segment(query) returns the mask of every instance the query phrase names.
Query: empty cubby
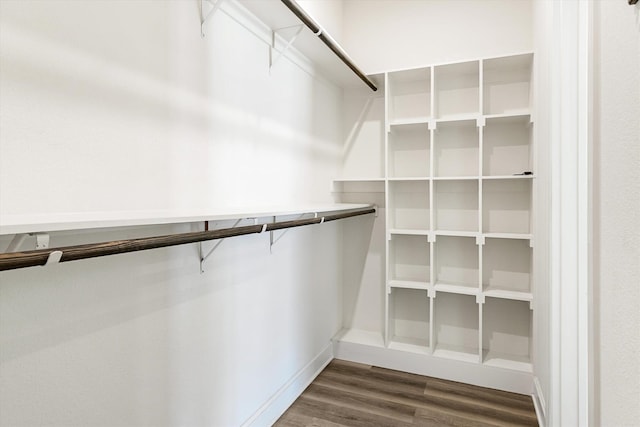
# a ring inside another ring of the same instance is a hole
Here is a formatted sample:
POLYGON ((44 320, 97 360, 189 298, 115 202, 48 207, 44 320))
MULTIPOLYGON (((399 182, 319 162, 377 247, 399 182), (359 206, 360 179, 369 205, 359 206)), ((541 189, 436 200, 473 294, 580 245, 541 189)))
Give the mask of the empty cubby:
POLYGON ((414 124, 410 125, 404 125, 392 126, 388 139, 388 177, 428 177, 430 173, 429 167, 430 163, 430 132, 426 124, 414 124))
POLYGON ((389 118, 391 123, 425 122, 431 115, 431 70, 429 67, 402 71, 390 72, 388 75, 388 98, 389 118))
POLYGON ((429 181, 426 180, 422 181, 389 181, 389 222, 392 229, 405 230, 429 230, 430 223, 429 181))
POLYGON ((486 298, 482 308, 483 314, 482 335, 483 363, 493 366, 530 372, 531 368, 532 315, 528 302, 494 298, 486 298))
POLYGON ((422 290, 393 288, 389 298, 389 347, 409 351, 424 353, 428 353, 430 342, 430 302, 426 291, 422 290))
POLYGON ((530 111, 530 98, 533 54, 524 54, 513 56, 483 60, 483 112, 488 115, 503 114, 514 114, 530 111))

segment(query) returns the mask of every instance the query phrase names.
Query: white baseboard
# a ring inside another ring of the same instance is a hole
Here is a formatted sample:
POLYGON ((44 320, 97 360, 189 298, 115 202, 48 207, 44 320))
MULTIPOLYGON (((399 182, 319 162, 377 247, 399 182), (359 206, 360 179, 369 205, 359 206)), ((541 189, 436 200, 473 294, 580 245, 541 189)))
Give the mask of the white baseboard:
POLYGON ((533 375, 528 372, 523 372, 482 365, 478 363, 472 363, 428 355, 396 350, 383 347, 336 340, 334 344, 334 357, 339 359, 428 376, 511 392, 528 395, 533 394, 533 375))
POLYGON ((333 348, 330 342, 322 351, 292 377, 247 420, 242 425, 242 427, 267 427, 273 425, 276 421, 289 407, 306 388, 320 373, 328 364, 333 358, 333 348))
POLYGON ((540 427, 546 427, 546 408, 544 396, 542 392, 541 386, 537 377, 534 377, 534 390, 532 396, 535 410, 538 421, 540 427))

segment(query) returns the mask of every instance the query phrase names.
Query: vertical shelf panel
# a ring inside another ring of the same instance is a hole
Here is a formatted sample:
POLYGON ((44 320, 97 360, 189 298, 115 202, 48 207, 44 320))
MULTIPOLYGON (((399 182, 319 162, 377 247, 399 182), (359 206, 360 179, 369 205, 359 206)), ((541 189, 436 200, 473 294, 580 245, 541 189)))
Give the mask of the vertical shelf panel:
POLYGON ((388 176, 392 178, 413 177, 428 177, 430 174, 429 168, 430 160, 430 133, 427 124, 415 124, 411 125, 402 125, 392 126, 389 134, 388 153, 388 176))
POLYGON ((504 294, 508 296, 511 292, 516 293, 531 294, 532 249, 528 240, 518 239, 510 239, 486 238, 482 249, 483 269, 483 291, 488 292, 508 291, 504 294))
POLYGON ((483 210, 482 214, 483 228, 483 232, 490 233, 511 233, 526 234, 530 233, 531 225, 531 190, 532 184, 530 179, 520 179, 516 180, 504 179, 499 179, 495 180, 483 180, 483 210))
POLYGON ((425 122, 431 117, 430 105, 431 107, 431 67, 394 72, 388 73, 389 79, 390 96, 389 99, 389 119, 391 124, 398 123, 425 122))
POLYGON ((429 187, 429 182, 426 180, 422 181, 393 181, 389 182, 389 219, 391 228, 398 230, 429 230, 430 226, 429 222, 430 214, 429 187))
POLYGON ((480 91, 479 72, 479 61, 472 61, 463 63, 437 66, 435 68, 435 106, 437 119, 453 119, 461 117, 466 117, 479 114, 479 95, 480 91))
POLYGON ((532 171, 532 149, 531 145, 532 135, 532 129, 529 115, 512 117, 494 118, 487 119, 483 132, 483 176, 504 176, 516 174, 526 171, 532 171))
POLYGON ((434 229, 440 231, 465 231, 478 232, 480 228, 478 223, 479 221, 479 213, 478 180, 470 180, 466 181, 434 181, 434 207, 435 211, 434 220, 434 229))
POLYGON ((487 365, 516 370, 531 372, 532 313, 527 302, 492 298, 486 298, 483 308, 483 330, 482 335, 483 363, 487 365))
POLYGON ((471 362, 479 363, 479 307, 473 296, 442 293, 438 293, 434 300, 434 356, 442 357, 471 362))
POLYGON ((479 132, 475 120, 464 120, 466 121, 443 122, 438 124, 436 131, 434 133, 434 176, 439 177, 479 176, 479 132))
POLYGON ((389 296, 389 348, 419 353, 428 354, 430 349, 430 339, 429 335, 430 327, 430 306, 426 291, 422 290, 406 289, 400 289, 394 288, 389 296))
POLYGON ((412 286, 422 286, 426 289, 430 280, 431 269, 430 266, 430 244, 427 240, 427 236, 399 235, 393 235, 389 245, 389 264, 391 285, 406 286, 406 282, 413 282, 412 286))
POLYGON ((533 53, 513 56, 483 60, 483 109, 485 115, 502 114, 511 114, 528 112, 530 108, 530 100, 533 53))
POLYGON ((437 236, 434 249, 435 257, 435 280, 436 290, 453 286, 469 288, 471 292, 479 290, 479 249, 475 242, 475 238, 469 237, 445 236, 437 236))

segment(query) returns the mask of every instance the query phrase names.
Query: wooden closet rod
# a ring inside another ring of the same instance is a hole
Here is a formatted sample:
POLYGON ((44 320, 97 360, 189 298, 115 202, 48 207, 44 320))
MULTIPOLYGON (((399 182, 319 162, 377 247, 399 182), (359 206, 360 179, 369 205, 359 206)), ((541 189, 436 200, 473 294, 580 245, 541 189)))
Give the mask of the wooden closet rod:
POLYGON ((192 243, 258 233, 315 224, 375 213, 375 208, 371 207, 314 218, 294 220, 198 232, 182 233, 169 235, 131 239, 54 248, 0 254, 0 271, 45 265, 51 253, 56 252, 62 252, 59 262, 64 262, 104 256, 145 250, 192 243))
POLYGON ((314 34, 318 36, 321 41, 330 49, 368 86, 374 91, 378 89, 374 82, 365 75, 353 62, 347 54, 328 34, 325 34, 321 27, 297 4, 295 0, 281 0, 314 34))

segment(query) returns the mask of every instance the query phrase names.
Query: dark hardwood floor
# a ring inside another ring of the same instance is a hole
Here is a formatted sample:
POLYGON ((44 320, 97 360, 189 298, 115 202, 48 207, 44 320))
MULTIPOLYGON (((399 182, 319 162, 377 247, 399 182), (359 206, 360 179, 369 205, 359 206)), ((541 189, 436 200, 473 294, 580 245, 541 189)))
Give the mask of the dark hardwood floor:
POLYGON ((417 426, 538 426, 531 396, 511 393, 354 363, 337 360, 333 360, 274 425, 281 427, 298 426, 364 426, 368 427, 417 426))

